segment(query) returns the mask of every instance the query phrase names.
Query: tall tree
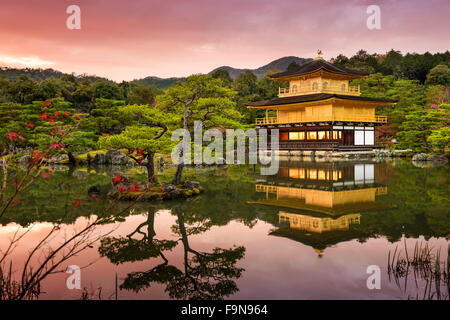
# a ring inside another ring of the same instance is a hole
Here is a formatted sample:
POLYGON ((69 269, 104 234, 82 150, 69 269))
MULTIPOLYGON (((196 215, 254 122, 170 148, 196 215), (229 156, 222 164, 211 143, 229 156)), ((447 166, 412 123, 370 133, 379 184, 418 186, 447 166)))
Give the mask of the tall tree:
POLYGON ((437 108, 422 108, 412 112, 406 116, 406 119, 400 126, 401 131, 397 133, 398 141, 398 148, 410 148, 416 151, 422 151, 435 152, 428 139, 433 132, 442 128, 450 126, 450 105, 446 105, 442 104, 437 108))
POLYGON ((155 152, 168 152, 171 148, 172 142, 166 133, 168 129, 167 122, 167 114, 162 114, 157 110, 144 105, 130 105, 119 109, 120 112, 133 118, 133 124, 128 126, 119 134, 101 137, 98 142, 99 146, 105 148, 128 149, 128 157, 136 161, 139 165, 143 165, 147 168, 148 182, 153 183, 157 182, 157 178, 155 174, 154 163, 155 152))
MULTIPOLYGON (((242 116, 235 108, 235 104, 232 98, 237 94, 233 90, 225 86, 221 80, 210 75, 192 75, 183 82, 179 82, 174 86, 169 88, 161 95, 157 97, 157 103, 156 108, 164 114, 168 113, 173 115, 174 124, 179 128, 183 128, 186 132, 193 132, 194 128, 194 121, 202 121, 206 128, 215 126, 226 127, 236 127, 240 126, 238 121, 242 116)), ((173 180, 173 184, 179 184, 181 180, 184 167, 185 164, 183 160, 185 156, 183 152, 186 147, 187 140, 183 139, 183 147, 180 151, 180 160, 178 164, 176 173, 173 180)))
POLYGON ((37 84, 33 81, 26 75, 22 75, 12 82, 9 87, 9 93, 12 97, 14 102, 23 103, 31 103, 33 95, 37 88, 37 84))
POLYGON ((98 80, 93 83, 92 87, 93 91, 93 97, 96 98, 114 99, 119 100, 123 100, 123 96, 120 89, 118 85, 112 82, 104 80, 98 80))
POLYGON ((211 75, 215 78, 217 78, 221 79, 226 86, 231 86, 233 82, 233 80, 229 74, 228 70, 220 69, 216 71, 211 75))
POLYGON ((437 85, 450 86, 450 69, 448 66, 444 65, 438 65, 433 68, 430 71, 426 77, 426 81, 425 83, 429 85, 437 85))
POLYGON ((146 104, 151 106, 154 102, 157 91, 156 87, 153 85, 151 86, 143 84, 136 84, 131 87, 131 88, 128 94, 128 98, 127 99, 129 104, 137 104, 142 105, 146 104))

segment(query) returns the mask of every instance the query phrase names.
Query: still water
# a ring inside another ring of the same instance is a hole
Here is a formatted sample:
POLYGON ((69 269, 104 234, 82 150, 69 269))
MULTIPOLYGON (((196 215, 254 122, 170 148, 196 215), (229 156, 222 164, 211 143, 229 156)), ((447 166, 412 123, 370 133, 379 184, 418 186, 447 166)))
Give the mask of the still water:
MULTIPOLYGON (((186 169, 186 179, 199 181, 205 190, 200 196, 184 201, 130 204, 117 202, 111 212, 116 218, 96 226, 84 240, 88 245, 53 270, 62 272, 47 275, 42 281, 40 299, 146 299, 399 299, 448 298, 448 284, 434 280, 413 267, 404 270, 398 263, 408 253, 408 257, 428 245, 433 269, 439 259, 441 271, 446 269, 450 228, 449 166, 419 168, 408 161, 382 162, 316 162, 282 161, 277 176, 261 176, 257 167, 248 165, 186 169), (81 290, 67 288, 66 281, 70 275, 64 272, 69 264, 81 267, 81 290), (372 273, 366 272, 369 266, 380 267, 380 289, 368 289, 367 282, 372 273), (388 266, 388 261, 397 254, 396 274, 388 266)), ((104 201, 89 196, 87 190, 93 186, 105 194, 111 187, 111 180, 117 172, 139 181, 145 181, 145 174, 138 169, 118 168, 56 168, 51 179, 38 180, 9 213, 0 219, 0 248, 5 250, 16 233, 27 231, 9 257, 18 273, 26 262, 33 247, 42 240, 57 223, 63 222, 46 242, 46 246, 54 249, 65 239, 83 228, 93 216, 105 210, 104 201), (81 199, 76 207, 72 204, 81 199)), ((160 180, 169 181, 174 169, 168 169, 161 173, 160 180)), ((38 264, 47 250, 43 246, 41 257, 37 256, 33 263, 38 264)))

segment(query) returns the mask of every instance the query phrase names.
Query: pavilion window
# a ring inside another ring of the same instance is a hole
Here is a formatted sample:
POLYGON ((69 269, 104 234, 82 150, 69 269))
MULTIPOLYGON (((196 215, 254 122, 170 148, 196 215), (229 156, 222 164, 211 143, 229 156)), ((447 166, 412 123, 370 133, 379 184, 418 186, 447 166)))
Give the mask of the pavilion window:
POLYGON ((341 89, 341 91, 345 92, 346 90, 346 84, 342 84, 341 89))
POLYGON ((326 171, 324 170, 319 170, 318 173, 318 179, 321 180, 326 180, 326 171))
POLYGON ((318 131, 318 139, 321 140, 328 139, 328 132, 326 131, 318 131))
POLYGON ((312 179, 316 180, 317 178, 317 170, 315 169, 310 169, 309 171, 308 169, 307 176, 308 174, 308 179, 312 179))
POLYGON ((314 91, 318 90, 318 83, 316 82, 315 81, 312 85, 312 90, 314 91))
POLYGON ((305 137, 305 133, 303 132, 289 132, 289 140, 304 140, 305 137))
POLYGON ((305 179, 305 174, 304 169, 289 168, 289 178, 300 179, 305 179))
POLYGON ((333 138, 334 140, 341 139, 342 137, 342 131, 333 131, 333 138))
POLYGON ((297 93, 297 85, 293 85, 292 88, 292 93, 297 93))
POLYGON ((336 181, 337 181, 342 178, 342 171, 334 170, 333 173, 333 180, 336 181))
POLYGON ((317 132, 315 131, 308 131, 307 134, 307 139, 310 140, 316 140, 317 138, 317 132))
POLYGON ((323 88, 325 91, 328 87, 328 82, 324 82, 323 84, 323 88))
POLYGON ((285 141, 285 140, 289 140, 289 136, 288 132, 280 132, 279 134, 280 140, 285 141))

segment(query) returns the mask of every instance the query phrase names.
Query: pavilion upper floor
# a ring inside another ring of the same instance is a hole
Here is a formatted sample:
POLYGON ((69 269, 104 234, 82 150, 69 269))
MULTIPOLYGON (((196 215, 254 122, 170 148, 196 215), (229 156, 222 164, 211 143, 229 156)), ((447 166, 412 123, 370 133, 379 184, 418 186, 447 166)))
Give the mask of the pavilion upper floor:
POLYGON ((248 108, 265 109, 265 117, 256 118, 256 125, 269 125, 290 124, 313 123, 329 123, 344 122, 365 123, 384 124, 388 122, 387 117, 382 115, 376 115, 376 107, 380 105, 385 105, 394 104, 393 100, 378 99, 327 94, 314 94, 306 96, 299 96, 284 98, 279 98, 264 102, 251 104, 248 108))

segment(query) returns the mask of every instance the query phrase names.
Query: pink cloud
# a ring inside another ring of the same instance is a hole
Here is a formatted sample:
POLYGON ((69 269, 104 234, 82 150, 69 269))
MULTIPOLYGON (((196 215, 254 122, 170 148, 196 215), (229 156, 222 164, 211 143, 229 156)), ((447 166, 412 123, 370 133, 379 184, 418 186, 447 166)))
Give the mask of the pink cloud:
POLYGON ((17 0, 3 3, 0 13, 0 56, 17 57, 33 57, 54 63, 51 67, 69 72, 93 73, 117 80, 127 80, 148 75, 167 76, 184 76, 192 73, 207 72, 220 65, 229 65, 237 67, 257 67, 282 56, 294 55, 311 58, 320 47, 327 59, 342 53, 350 56, 362 48, 370 52, 384 52, 393 48, 406 52, 444 51, 448 49, 448 39, 450 4, 445 0, 418 1, 352 1, 340 2, 328 0, 304 1, 233 0, 225 1, 198 0, 194 1, 115 1, 111 0, 49 1, 17 0), (66 25, 66 6, 77 3, 81 8, 82 30, 67 30, 66 25), (366 28, 366 9, 369 4, 378 4, 381 9, 382 29, 371 31, 366 28))

